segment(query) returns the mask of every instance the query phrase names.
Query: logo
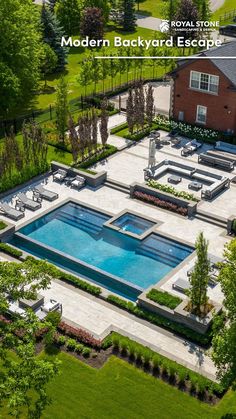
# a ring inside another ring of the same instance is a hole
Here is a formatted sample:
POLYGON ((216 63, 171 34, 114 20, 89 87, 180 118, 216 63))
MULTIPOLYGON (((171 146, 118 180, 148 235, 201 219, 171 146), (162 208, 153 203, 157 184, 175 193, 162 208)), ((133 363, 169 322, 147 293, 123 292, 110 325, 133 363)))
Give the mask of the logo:
POLYGON ((170 24, 168 20, 162 20, 160 24, 160 31, 163 33, 169 32, 170 26, 170 24))

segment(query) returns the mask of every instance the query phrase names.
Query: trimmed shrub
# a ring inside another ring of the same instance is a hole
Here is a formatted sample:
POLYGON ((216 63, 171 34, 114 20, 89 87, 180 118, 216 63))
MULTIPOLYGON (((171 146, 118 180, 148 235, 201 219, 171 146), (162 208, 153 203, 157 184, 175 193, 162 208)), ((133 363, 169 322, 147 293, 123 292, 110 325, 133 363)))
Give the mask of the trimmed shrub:
POLYGON ((105 149, 101 152, 94 156, 90 159, 79 164, 78 168, 87 168, 95 164, 100 161, 105 159, 110 156, 116 152, 117 152, 117 148, 116 147, 112 145, 106 144, 105 149))
POLYGON ((0 243, 0 251, 1 251, 18 259, 23 255, 23 252, 17 249, 16 249, 8 244, 4 243, 0 243))
POLYGON ((149 179, 147 183, 148 186, 161 191, 171 194, 174 196, 186 199, 187 200, 196 202, 200 201, 192 194, 184 191, 179 191, 177 190, 172 186, 159 183, 156 181, 152 179, 149 179))
POLYGON ((159 304, 167 307, 171 309, 175 309, 182 301, 179 297, 172 295, 165 291, 160 291, 154 288, 150 290, 146 295, 147 298, 159 304))
POLYGON ((144 319, 154 324, 164 328, 172 331, 192 341, 205 346, 209 344, 211 340, 211 335, 210 331, 203 335, 203 334, 196 332, 184 325, 168 319, 165 317, 160 315, 141 308, 134 304, 114 295, 110 295, 107 297, 107 301, 108 301, 123 309, 124 309, 140 318, 144 319))
POLYGON ((82 351, 82 353, 83 357, 88 358, 89 357, 91 353, 91 349, 87 347, 84 347, 82 351))
POLYGON ((74 339, 71 338, 66 341, 66 345, 67 349, 73 351, 75 350, 77 345, 77 341, 74 339))
POLYGON ((61 346, 65 345, 66 341, 66 337, 63 335, 58 335, 56 338, 56 340, 57 344, 61 346))
POLYGON ((181 207, 176 204, 169 202, 170 201, 160 199, 150 194, 144 193, 139 191, 135 191, 133 195, 133 197, 144 202, 154 205, 163 209, 165 209, 179 214, 185 216, 187 216, 188 212, 187 208, 181 207))
POLYGON ((52 311, 48 313, 45 320, 50 323, 55 327, 57 327, 59 324, 61 320, 61 313, 60 313, 57 311, 52 311))
POLYGON ((82 353, 83 349, 84 349, 84 345, 82 344, 77 343, 76 348, 75 346, 75 350, 78 354, 82 353))
POLYGON ((95 295, 100 295, 101 293, 101 288, 93 285, 74 276, 70 274, 68 274, 58 269, 56 269, 56 274, 57 278, 63 281, 71 284, 80 289, 90 293, 90 294, 95 295))

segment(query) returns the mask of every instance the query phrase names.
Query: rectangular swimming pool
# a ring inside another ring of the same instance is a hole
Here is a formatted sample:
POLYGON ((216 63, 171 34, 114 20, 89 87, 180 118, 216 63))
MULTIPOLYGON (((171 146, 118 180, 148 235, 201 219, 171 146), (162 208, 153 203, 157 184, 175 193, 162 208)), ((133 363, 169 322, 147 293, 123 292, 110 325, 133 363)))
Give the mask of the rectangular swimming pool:
POLYGON ((156 283, 192 253, 194 249, 181 243, 169 239, 157 234, 152 233, 143 240, 134 238, 103 225, 111 217, 98 211, 75 203, 71 202, 64 205, 21 228, 13 237, 12 244, 34 255, 48 260, 79 275, 84 276, 102 286, 129 298, 135 300, 140 293, 149 286, 156 283))

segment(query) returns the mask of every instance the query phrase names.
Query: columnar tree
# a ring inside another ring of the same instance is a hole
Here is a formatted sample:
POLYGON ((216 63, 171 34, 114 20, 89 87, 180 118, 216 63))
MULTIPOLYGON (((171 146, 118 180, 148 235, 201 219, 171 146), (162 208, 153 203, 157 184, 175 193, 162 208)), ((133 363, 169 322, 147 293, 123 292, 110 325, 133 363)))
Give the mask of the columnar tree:
POLYGON ((43 37, 43 41, 49 45, 54 51, 57 56, 58 60, 57 65, 57 70, 59 71, 63 70, 67 62, 67 54, 68 52, 66 48, 61 46, 61 39, 64 34, 64 31, 60 25, 54 13, 50 9, 49 7, 43 4, 41 12, 41 24, 43 37))
POLYGON ((109 115, 107 110, 108 108, 108 102, 107 98, 105 98, 102 100, 101 107, 101 111, 100 126, 100 130, 101 140, 103 147, 104 148, 107 142, 108 136, 109 136, 108 131, 108 123, 109 115))
POLYGON ((220 270, 219 279, 224 296, 224 305, 227 315, 227 324, 220 324, 215 320, 214 334, 212 344, 213 352, 212 357, 217 368, 218 376, 226 385, 228 385, 236 381, 236 302, 236 239, 234 239, 226 245, 224 256, 225 261, 222 265, 220 270))
MULTIPOLYGON (((194 25, 198 19, 199 21, 199 13, 197 8, 193 1, 194 0, 180 0, 180 3, 175 15, 174 18, 175 21, 182 21, 193 22, 194 25)), ((199 37, 199 31, 193 31, 189 32, 186 28, 186 31, 180 31, 175 33, 175 37, 181 36, 185 38, 187 38, 194 39, 199 37)))
POLYGON ((154 109, 154 95, 153 97, 154 90, 152 85, 150 83, 146 91, 146 116, 149 127, 153 126, 152 125, 153 119, 155 114, 154 109))
POLYGON ((59 142, 60 140, 64 145, 65 141, 66 131, 67 126, 68 114, 68 87, 64 77, 61 77, 58 84, 57 89, 57 94, 55 107, 56 111, 56 125, 59 138, 59 142))
POLYGON ((129 89, 128 93, 128 97, 126 107, 126 115, 129 132, 130 132, 132 136, 133 133, 135 124, 134 111, 134 103, 133 90, 131 89, 129 89))
POLYGON ((68 122, 69 134, 69 139, 71 147, 71 150, 73 158, 73 162, 76 163, 77 163, 80 149, 79 144, 79 140, 78 135, 73 119, 70 114, 68 122))
POLYGON ((22 263, 4 262, 0 262, 0 376, 0 405, 4 408, 5 416, 40 418, 46 406, 49 404, 50 400, 47 394, 47 387, 50 380, 57 374, 59 363, 45 358, 36 356, 36 335, 46 326, 50 332, 52 326, 47 322, 39 322, 35 315, 32 311, 26 311, 24 317, 13 316, 10 320, 6 318, 9 305, 9 301, 6 295, 10 295, 12 300, 16 301, 20 299, 35 299, 38 292, 43 289, 46 289, 49 285, 51 277, 46 268, 46 262, 40 260, 36 265, 32 260, 28 260, 22 263), (9 353, 14 353, 16 357, 9 356, 9 353))
POLYGON ((194 314, 199 315, 204 314, 206 309, 208 299, 207 294, 207 290, 208 284, 210 277, 210 268, 211 270, 210 262, 208 256, 208 243, 204 237, 203 233, 200 232, 195 244, 197 255, 197 259, 190 277, 190 287, 189 294, 190 300, 191 310, 194 314))
POLYGON ((96 7, 88 7, 86 8, 85 8, 82 14, 80 28, 80 33, 82 37, 88 36, 90 40, 91 39, 100 40, 98 39, 103 39, 104 31, 104 21, 102 13, 102 10, 96 7))
POLYGON ((98 134, 98 119, 97 114, 95 109, 93 107, 92 112, 92 142, 94 151, 97 152, 97 148, 98 134))

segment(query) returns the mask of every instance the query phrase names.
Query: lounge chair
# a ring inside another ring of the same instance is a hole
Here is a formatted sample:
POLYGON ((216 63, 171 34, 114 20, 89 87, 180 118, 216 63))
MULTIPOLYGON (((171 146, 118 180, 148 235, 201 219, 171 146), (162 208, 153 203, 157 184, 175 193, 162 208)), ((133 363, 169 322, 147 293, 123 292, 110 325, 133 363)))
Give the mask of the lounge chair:
POLYGON ((85 184, 85 179, 82 177, 78 175, 71 181, 70 186, 71 184, 71 188, 72 187, 79 189, 83 187, 85 184))
POLYGON ((53 180, 60 181, 58 182, 63 182, 67 176, 67 172, 66 171, 62 169, 58 169, 57 171, 53 173, 53 180))
POLYGON ((183 293, 186 293, 186 290, 189 290, 190 286, 190 284, 188 280, 182 278, 179 278, 172 284, 172 288, 183 293))
POLYGON ((0 205, 0 212, 4 214, 3 215, 7 217, 17 221, 18 220, 24 217, 24 212, 18 210, 11 207, 11 206, 4 202, 1 202, 0 205))
POLYGON ((58 198, 58 194, 57 193, 44 188, 42 185, 38 185, 33 192, 35 191, 40 194, 40 196, 44 199, 48 200, 49 201, 53 201, 57 199, 58 198))
POLYGON ((42 306, 41 309, 44 312, 48 313, 52 311, 58 311, 62 313, 62 304, 57 301, 53 299, 50 299, 50 301, 42 306))
POLYGON ((25 207, 33 211, 37 210, 37 209, 41 208, 41 203, 39 202, 37 202, 29 198, 23 193, 19 193, 17 198, 16 205, 16 207, 19 203, 23 203, 25 207))

